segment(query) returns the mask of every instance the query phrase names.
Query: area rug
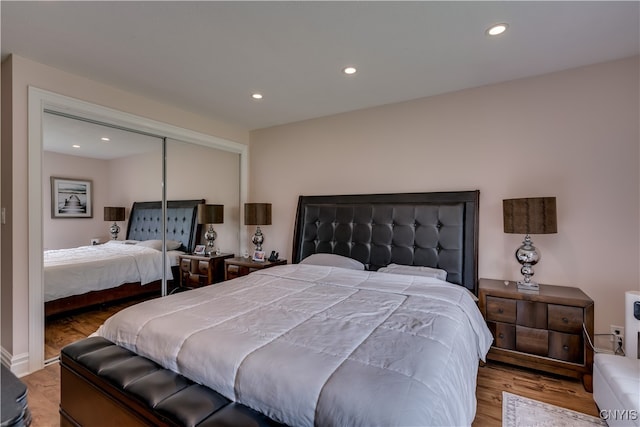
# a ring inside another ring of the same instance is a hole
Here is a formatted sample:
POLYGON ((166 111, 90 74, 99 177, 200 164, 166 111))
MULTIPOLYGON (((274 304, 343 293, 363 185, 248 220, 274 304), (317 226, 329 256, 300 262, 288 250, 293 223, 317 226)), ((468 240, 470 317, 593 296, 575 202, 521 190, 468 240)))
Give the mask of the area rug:
POLYGON ((599 418, 520 396, 503 391, 502 427, 581 427, 608 426, 605 422, 599 418))

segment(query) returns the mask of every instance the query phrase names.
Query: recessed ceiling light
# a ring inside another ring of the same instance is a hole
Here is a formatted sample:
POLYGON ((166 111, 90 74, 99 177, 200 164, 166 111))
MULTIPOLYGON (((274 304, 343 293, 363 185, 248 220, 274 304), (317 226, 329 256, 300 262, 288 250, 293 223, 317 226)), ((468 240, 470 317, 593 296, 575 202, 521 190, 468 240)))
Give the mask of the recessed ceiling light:
POLYGON ((490 27, 486 30, 486 34, 490 36, 495 36, 499 35, 503 33, 507 30, 508 26, 508 24, 504 23, 499 23, 501 24, 496 24, 490 27))
POLYGON ((80 148, 80 145, 76 144, 73 144, 72 147, 75 148, 80 148))
POLYGON ((253 99, 258 100, 259 100, 263 98, 263 95, 259 93, 254 93, 251 95, 253 99))
POLYGON ((110 138, 106 137, 102 137, 101 140, 106 142, 110 141, 110 138))
POLYGON ((358 70, 354 67, 350 66, 343 68, 343 73, 348 75, 352 75, 356 73, 357 71, 358 70))

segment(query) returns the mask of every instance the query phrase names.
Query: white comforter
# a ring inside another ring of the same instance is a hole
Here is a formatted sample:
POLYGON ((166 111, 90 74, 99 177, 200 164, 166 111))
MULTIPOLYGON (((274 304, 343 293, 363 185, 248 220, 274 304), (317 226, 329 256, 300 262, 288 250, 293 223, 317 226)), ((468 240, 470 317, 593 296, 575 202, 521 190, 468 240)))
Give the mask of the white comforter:
POLYGON ((435 279, 296 264, 270 268, 227 282, 146 302, 124 310, 107 320, 96 333, 222 393, 230 399, 243 403, 281 422, 294 426, 385 426, 470 425, 475 415, 476 405, 475 392, 478 361, 484 358, 492 342, 492 337, 476 305, 465 289, 435 279))
MULTIPOLYGON (((44 282, 45 302, 73 295, 78 295, 91 291, 108 289, 127 283, 139 282, 144 285, 156 280, 162 279, 162 252, 151 248, 135 245, 126 245, 121 242, 108 242, 101 245, 86 246, 68 249, 50 250, 44 252, 44 282)), ((167 279, 172 279, 171 262, 172 257, 167 255, 167 279)))

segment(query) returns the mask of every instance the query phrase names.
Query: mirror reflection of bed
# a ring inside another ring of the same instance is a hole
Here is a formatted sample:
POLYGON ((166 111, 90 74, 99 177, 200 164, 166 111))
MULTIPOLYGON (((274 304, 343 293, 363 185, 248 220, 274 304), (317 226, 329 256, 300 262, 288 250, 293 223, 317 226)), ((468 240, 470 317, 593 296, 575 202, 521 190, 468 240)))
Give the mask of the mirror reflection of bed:
POLYGON ((94 331, 79 332, 75 321, 80 313, 85 319, 89 310, 93 316, 113 312, 114 304, 122 308, 161 295, 163 278, 167 280, 167 293, 171 292, 179 286, 178 258, 180 254, 191 253, 201 232, 201 227, 197 220, 197 206, 205 200, 167 201, 166 252, 162 251, 162 205, 160 201, 134 203, 127 218, 126 238, 120 240, 112 239, 100 244, 44 251, 45 316, 48 324, 45 347, 46 356, 55 357, 59 348, 54 343, 68 340, 70 336, 94 331), (59 324, 67 325, 67 334, 60 334, 59 324))
MULTIPOLYGON (((161 295, 162 266, 157 265, 162 256, 157 243, 162 241, 162 228, 154 224, 130 228, 134 202, 161 201, 163 180, 166 180, 166 198, 174 204, 166 226, 169 231, 167 238, 169 263, 176 265, 176 254, 190 252, 203 238, 201 229, 194 217, 192 222, 186 221, 194 211, 193 202, 190 207, 174 205, 179 200, 225 204, 225 223, 216 225, 220 238, 215 242, 227 252, 234 253, 238 251, 239 207, 239 166, 238 155, 203 146, 172 140, 167 141, 166 177, 162 173, 162 139, 45 112, 43 127, 43 247, 45 251, 43 271, 45 302, 45 360, 56 358, 64 345, 95 332, 87 329, 86 318, 102 319, 130 305, 161 295), (53 218, 50 176, 90 180, 92 185, 93 212, 91 218, 53 218), (112 221, 105 221, 103 211, 105 206, 125 206, 126 220, 117 222, 121 229, 117 239, 112 241, 109 231, 112 221), (47 259, 56 258, 60 269, 56 278, 63 290, 49 290, 47 283, 52 280, 46 269, 47 259), (216 168, 211 176, 220 178, 213 182, 193 181, 191 165, 199 170, 210 164, 216 168), (99 260, 85 270, 72 268, 66 272, 60 265, 72 266, 76 263, 70 254, 75 252, 74 257, 97 256, 99 260), (118 261, 119 251, 127 251, 126 255, 118 261), (146 284, 141 285, 140 274, 140 270, 146 284), (170 222, 180 218, 180 225, 170 222), (92 245, 92 240, 98 240, 100 244, 92 245), (179 247, 173 247, 174 242, 180 242, 179 247), (102 141, 103 135, 111 140, 102 141)), ((169 266, 165 273, 169 292, 178 284, 178 280, 171 280, 175 272, 169 266)))

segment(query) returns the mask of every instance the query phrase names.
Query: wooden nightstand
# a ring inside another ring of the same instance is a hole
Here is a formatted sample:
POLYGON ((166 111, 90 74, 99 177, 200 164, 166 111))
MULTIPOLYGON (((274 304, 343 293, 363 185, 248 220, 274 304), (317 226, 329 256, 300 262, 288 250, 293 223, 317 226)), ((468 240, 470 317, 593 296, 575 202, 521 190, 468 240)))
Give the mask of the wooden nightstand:
POLYGON ((519 292, 516 283, 489 279, 479 279, 479 307, 494 337, 494 342, 487 359, 494 360, 557 374, 581 379, 586 390, 592 392, 593 351, 585 338, 584 328, 591 338, 594 332, 594 302, 578 288, 547 285, 540 285, 539 293, 519 292))
POLYGON ((250 258, 236 257, 227 259, 224 262, 225 280, 227 280, 246 275, 253 271, 271 267, 278 265, 283 265, 287 264, 287 259, 280 259, 274 262, 268 261, 260 262, 254 261, 250 258))
POLYGON ((224 254, 207 256, 199 255, 186 255, 179 255, 179 264, 180 278, 179 283, 181 288, 200 287, 223 281, 224 279, 224 259, 232 258, 235 254, 224 254))

